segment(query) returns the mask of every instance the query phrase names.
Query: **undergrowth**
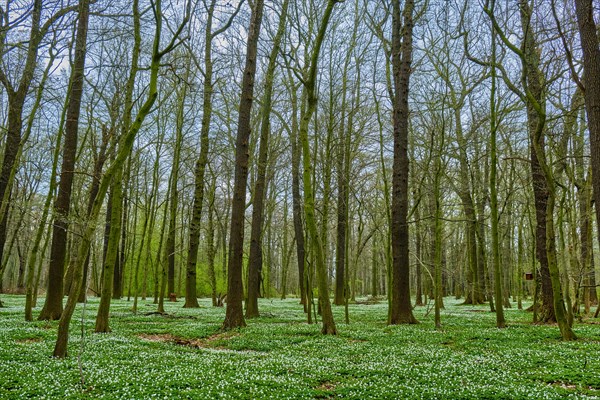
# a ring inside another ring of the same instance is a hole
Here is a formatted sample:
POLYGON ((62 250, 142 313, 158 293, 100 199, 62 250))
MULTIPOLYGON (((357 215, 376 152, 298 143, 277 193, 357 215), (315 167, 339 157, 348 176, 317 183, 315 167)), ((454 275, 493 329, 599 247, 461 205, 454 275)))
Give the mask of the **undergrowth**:
POLYGON ((464 399, 472 398, 526 399, 600 398, 600 324, 592 319, 575 326, 580 341, 563 343, 557 327, 532 325, 530 312, 506 309, 507 329, 495 329, 494 314, 487 312, 487 306, 464 306, 447 297, 442 315, 443 331, 434 330, 433 317, 424 306, 414 309, 420 324, 407 326, 386 326, 387 306, 385 300, 379 303, 364 301, 350 305, 350 325, 343 324, 343 307, 334 307, 339 336, 321 336, 319 325, 308 325, 297 299, 277 300, 261 299, 259 305, 262 316, 248 321, 248 327, 238 331, 220 332, 225 309, 210 307, 210 300, 202 300, 200 309, 183 309, 183 302, 165 303, 167 315, 152 313, 157 306, 143 300, 136 315, 131 312, 132 303, 122 300, 112 302, 110 323, 112 334, 93 334, 98 298, 89 299, 83 322, 85 345, 79 369, 77 355, 81 349, 81 304, 74 316, 69 347, 70 357, 63 361, 51 358, 58 322, 25 322, 23 317, 24 297, 4 295, 5 308, 0 309, 0 399, 30 398, 179 399, 464 399))

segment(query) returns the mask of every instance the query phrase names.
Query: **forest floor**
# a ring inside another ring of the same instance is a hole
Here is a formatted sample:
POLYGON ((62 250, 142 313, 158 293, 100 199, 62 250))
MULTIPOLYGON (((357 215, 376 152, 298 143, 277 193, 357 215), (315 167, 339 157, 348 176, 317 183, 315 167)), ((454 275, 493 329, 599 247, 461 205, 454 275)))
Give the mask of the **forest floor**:
POLYGON ((506 311, 508 327, 502 330, 495 329, 495 318, 487 306, 462 306, 458 300, 445 298, 446 309, 442 313, 443 331, 435 331, 433 323, 433 312, 426 307, 417 307, 414 312, 421 324, 408 326, 386 326, 387 302, 350 304, 350 325, 344 324, 343 307, 333 307, 339 333, 336 337, 320 335, 320 324, 308 325, 298 299, 280 300, 261 299, 259 305, 262 317, 246 321, 249 326, 239 331, 219 332, 225 309, 211 307, 208 299, 201 300, 201 309, 182 309, 183 302, 166 303, 167 315, 157 315, 152 300, 141 301, 136 316, 131 311, 132 302, 114 301, 111 310, 111 334, 93 334, 94 322, 99 300, 91 297, 85 308, 79 304, 73 319, 68 359, 60 360, 51 358, 58 322, 25 322, 23 316, 24 296, 2 295, 6 308, 0 308, 0 399, 26 398, 187 399, 409 399, 457 399, 476 398, 519 399, 600 398, 600 320, 591 319, 576 324, 575 330, 580 339, 574 342, 561 342, 557 326, 531 325, 531 314, 514 308, 506 311))

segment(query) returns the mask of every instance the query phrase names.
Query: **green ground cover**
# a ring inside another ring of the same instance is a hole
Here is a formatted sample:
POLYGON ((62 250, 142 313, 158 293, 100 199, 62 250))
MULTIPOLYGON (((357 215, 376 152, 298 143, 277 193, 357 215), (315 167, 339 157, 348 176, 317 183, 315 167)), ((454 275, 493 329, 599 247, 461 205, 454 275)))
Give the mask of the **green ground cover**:
POLYGON ((350 325, 343 324, 343 307, 334 307, 339 336, 326 338, 319 333, 320 325, 307 325, 301 308, 294 298, 286 301, 262 299, 259 304, 262 317, 248 321, 248 328, 226 333, 218 332, 226 310, 210 307, 210 300, 201 300, 201 309, 182 309, 183 302, 165 304, 168 316, 150 314, 156 307, 149 302, 142 302, 137 315, 130 313, 132 302, 114 301, 111 310, 111 334, 93 334, 98 299, 91 298, 84 311, 80 304, 74 316, 68 360, 51 359, 58 322, 25 322, 23 318, 24 296, 2 295, 6 308, 0 309, 0 399, 34 398, 175 399, 404 399, 457 399, 476 398, 519 399, 600 398, 600 320, 577 323, 575 329, 581 340, 567 343, 561 342, 557 326, 532 326, 531 314, 513 309, 505 310, 509 328, 500 331, 494 327, 494 315, 487 311, 487 306, 463 306, 448 297, 442 316, 444 332, 436 332, 433 326, 433 313, 422 307, 414 311, 421 323, 413 326, 385 326, 386 303, 350 305, 350 325), (82 347, 82 318, 84 335, 82 347))

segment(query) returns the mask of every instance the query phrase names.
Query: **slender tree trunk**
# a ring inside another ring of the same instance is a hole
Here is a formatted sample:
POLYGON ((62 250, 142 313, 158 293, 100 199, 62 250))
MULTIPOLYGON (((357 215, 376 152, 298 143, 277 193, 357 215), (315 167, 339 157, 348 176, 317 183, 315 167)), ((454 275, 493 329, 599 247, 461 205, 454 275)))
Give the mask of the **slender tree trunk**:
MULTIPOLYGON (((594 295, 596 294, 595 281, 595 272, 592 266, 591 247, 592 249, 592 230, 593 222, 591 218, 591 199, 592 195, 591 190, 591 178, 588 172, 588 179, 585 179, 582 186, 578 192, 579 214, 580 251, 581 269, 584 275, 584 285, 590 287, 584 288, 584 296, 586 296, 589 303, 597 300, 594 295)), ((586 301, 586 308, 588 306, 586 301)))
POLYGON ((48 246, 50 241, 51 234, 50 236, 51 229, 51 225, 46 227, 46 231, 44 235, 44 242, 40 254, 42 255, 37 262, 37 269, 33 291, 33 297, 31 303, 32 308, 36 307, 38 298, 37 294, 39 293, 39 286, 42 276, 42 269, 44 262, 43 256, 47 253, 48 246))
POLYGON ((521 221, 522 223, 518 225, 518 239, 517 243, 518 249, 518 258, 517 265, 516 278, 515 282, 517 286, 516 289, 518 298, 517 303, 518 309, 521 310, 523 309, 522 302, 524 296, 523 283, 523 275, 524 253, 524 244, 523 229, 522 227, 524 222, 522 217, 521 221))
POLYGON ((598 239, 600 242, 600 51, 597 25, 594 19, 594 7, 598 6, 591 0, 575 0, 575 4, 576 14, 583 57, 583 82, 585 86, 585 91, 584 95, 590 141, 593 196, 594 201, 598 233, 598 239))
POLYGON ((290 133, 292 165, 291 167, 292 181, 292 208, 294 231, 296 246, 296 255, 298 266, 298 275, 299 279, 298 283, 300 298, 300 302, 303 306, 304 312, 310 314, 308 308, 308 288, 306 284, 307 280, 307 274, 304 233, 302 215, 302 199, 300 191, 300 165, 301 155, 298 140, 298 123, 297 118, 298 104, 296 91, 296 87, 293 86, 291 76, 290 77, 290 85, 292 85, 290 92, 292 115, 292 121, 290 133))
MULTIPOLYGON (((217 295, 217 285, 215 261, 216 254, 216 250, 214 241, 215 237, 214 214, 214 195, 208 206, 207 239, 207 254, 208 272, 209 282, 211 289, 212 306, 214 307, 218 306, 217 295)), ((213 194, 216 186, 216 178, 213 178, 213 183, 210 187, 213 194)))
MULTIPOLYGON (((387 228, 385 234, 385 252, 384 256, 385 266, 385 278, 383 281, 388 303, 388 320, 390 319, 392 308, 392 296, 390 288, 392 273, 392 259, 391 236, 392 217, 391 212, 391 204, 389 182, 387 175, 387 169, 384 154, 385 145, 383 133, 384 127, 379 104, 376 96, 374 96, 379 132, 379 158, 381 173, 381 178, 383 186, 383 193, 386 215, 387 228)), ((389 90, 391 96, 392 90, 390 85, 389 90)), ((390 68, 389 67, 386 62, 386 68, 390 68)))
MULTIPOLYGON (((333 112, 330 112, 329 122, 327 122, 325 139, 323 143, 319 142, 320 135, 314 135, 313 155, 312 155, 315 165, 320 158, 322 169, 322 190, 320 193, 319 206, 321 220, 319 226, 320 230, 319 234, 321 239, 325 257, 325 267, 327 271, 328 284, 330 283, 333 273, 331 269, 332 265, 329 258, 329 238, 330 216, 330 203, 332 195, 332 188, 333 150, 333 139, 334 131, 333 112)), ((314 128, 315 132, 319 132, 319 119, 314 117, 314 128)), ((330 89, 330 108, 333 109, 333 91, 330 89)), ((316 182, 316 169, 313 169, 312 182, 316 182)))
POLYGON ((155 270, 155 298, 154 304, 157 304, 157 312, 163 314, 165 313, 164 306, 164 302, 167 279, 167 264, 168 253, 163 249, 165 240, 165 232, 168 225, 169 211, 169 204, 170 195, 169 191, 171 186, 169 183, 162 219, 158 249, 156 253, 155 270))
POLYGON ((251 318, 259 316, 258 301, 263 260, 262 247, 262 226, 264 222, 264 204, 267 185, 266 173, 269 151, 270 119, 275 69, 281 41, 285 32, 289 0, 284 0, 279 21, 278 29, 274 39, 265 76, 265 90, 261 113, 261 121, 260 140, 257 177, 254 190, 249 260, 248 261, 248 297, 246 305, 246 317, 251 318))
POLYGON ((111 216, 109 238, 105 257, 103 265, 103 282, 100 302, 96 318, 95 329, 96 333, 110 332, 109 321, 109 313, 114 281, 114 268, 118 258, 118 251, 120 242, 121 226, 122 189, 121 185, 122 171, 117 171, 111 186, 111 196, 108 197, 111 202, 111 216))
MULTIPOLYGON (((83 91, 85 59, 86 55, 89 6, 89 0, 82 0, 79 4, 79 20, 77 30, 75 46, 75 54, 70 81, 70 91, 67 109, 64 139, 63 157, 57 198, 54 205, 54 220, 51 249, 49 273, 49 281, 45 303, 38 320, 54 320, 60 318, 63 310, 63 279, 67 246, 67 237, 69 226, 69 214, 71 203, 71 196, 77 147, 81 99, 83 91)), ((79 287, 75 286, 70 293, 76 297, 79 293, 79 287)))
MULTIPOLYGON (((556 188, 552 169, 548 164, 545 151, 545 136, 546 114, 543 90, 541 86, 543 79, 540 69, 540 57, 531 28, 531 18, 532 12, 529 5, 525 0, 519 2, 522 29, 524 33, 524 39, 523 49, 520 55, 524 71, 523 78, 523 86, 525 90, 532 150, 533 187, 538 186, 538 195, 544 195, 536 200, 536 214, 538 214, 538 236, 540 232, 540 226, 539 216, 543 215, 545 234, 544 238, 549 282, 550 280, 550 300, 553 309, 554 317, 559 326, 563 340, 575 340, 576 336, 568 323, 562 293, 560 274, 557 262, 554 217, 554 210, 556 198, 556 188), (537 164, 537 170, 533 169, 537 164)), ((544 292, 544 297, 547 296, 548 287, 544 288, 544 275, 542 275, 542 288, 544 292)), ((508 39, 502 38, 506 45, 508 39)), ((537 239, 541 242, 542 238, 537 239)))
POLYGON ((323 245, 316 224, 314 194, 312 180, 313 168, 308 137, 308 132, 310 121, 317 108, 316 83, 316 75, 320 50, 333 9, 337 1, 329 0, 325 10, 318 30, 304 82, 304 87, 306 95, 306 102, 301 119, 299 133, 303 159, 304 209, 306 224, 310 240, 310 247, 315 260, 317 276, 319 303, 323 325, 321 332, 325 334, 337 334, 329 297, 328 276, 323 245))
POLYGON ((248 173, 249 143, 251 124, 251 112, 253 103, 254 83, 257 59, 257 49, 264 5, 264 0, 256 0, 253 6, 249 29, 246 54, 246 63, 244 71, 239 111, 236 145, 234 187, 233 193, 231 221, 228 272, 228 288, 226 314, 222 329, 231 329, 245 326, 242 304, 243 294, 242 271, 244 235, 244 217, 246 201, 246 189, 248 173))
POLYGON ((349 47, 343 67, 341 117, 338 137, 337 168, 337 231, 336 254, 336 275, 334 305, 345 305, 347 298, 346 288, 347 280, 345 267, 348 258, 347 249, 348 212, 349 192, 349 168, 351 162, 349 152, 350 139, 352 127, 352 111, 347 114, 347 94, 348 72, 350 63, 353 58, 357 35, 359 21, 357 10, 349 47), (346 123, 348 126, 346 130, 346 123))
MULTIPOLYGON (((167 275, 168 293, 170 301, 174 301, 175 297, 171 295, 176 293, 175 284, 175 265, 176 245, 175 247, 177 228, 177 213, 179 201, 179 195, 177 187, 177 173, 174 168, 171 175, 170 184, 171 184, 169 206, 169 218, 165 248, 167 255, 167 275)), ((187 308, 198 308, 197 296, 194 290, 192 289, 189 295, 186 296, 187 308)))
POLYGON ((281 300, 287 299, 286 298, 288 288, 287 283, 289 267, 293 249, 293 243, 289 243, 288 226, 288 192, 286 191, 284 195, 283 216, 282 246, 281 253, 281 263, 282 267, 281 280, 281 300))
POLYGON ((129 212, 128 189, 130 183, 131 159, 129 159, 125 168, 124 177, 123 196, 121 212, 121 230, 120 247, 118 252, 117 261, 115 265, 113 277, 113 290, 112 299, 120 299, 123 294, 123 284, 125 264, 127 259, 126 257, 127 251, 127 233, 129 212))
MULTIPOLYGON (((44 255, 48 241, 48 237, 45 239, 42 251, 38 251, 45 231, 47 230, 46 223, 48 219, 53 198, 56 187, 56 173, 58 166, 58 162, 60 155, 60 151, 63 132, 62 128, 59 128, 56 140, 51 170, 50 180, 42 214, 40 221, 29 257, 29 270, 27 280, 25 315, 25 321, 33 321, 32 310, 35 305, 38 293, 37 289, 41 272, 41 268, 37 268, 37 264, 42 265, 44 255), (34 286, 34 272, 36 268, 38 269, 36 284, 34 286)), ((63 112, 59 126, 63 126, 65 117, 65 113, 63 112)))
MULTIPOLYGON (((175 140, 172 169, 171 173, 170 182, 172 186, 170 190, 170 214, 168 234, 166 244, 169 255, 169 293, 174 293, 175 251, 176 220, 179 203, 179 194, 178 185, 182 143, 183 143, 183 134, 185 110, 185 103, 187 94, 188 80, 190 74, 191 60, 187 60, 183 78, 184 82, 178 94, 179 101, 176 118, 175 140)), ((186 287, 184 308, 195 308, 199 307, 196 290, 196 275, 194 266, 193 274, 189 276, 189 271, 186 267, 186 287)))
MULTIPOLYGON (((66 248, 66 242, 72 183, 73 181, 81 101, 83 90, 85 61, 87 50, 87 36, 89 17, 89 0, 82 0, 79 4, 79 19, 77 27, 74 62, 70 81, 71 85, 65 130, 65 140, 58 195, 55 205, 55 218, 51 251, 50 272, 50 281, 46 303, 39 319, 55 319, 60 317, 59 331, 54 351, 54 357, 64 357, 67 353, 68 327, 81 289, 83 266, 75 269, 74 278, 70 289, 66 312, 63 316, 62 297, 64 263, 66 248), (55 293, 51 293, 52 289, 58 289, 55 293)), ((84 240, 79 255, 78 263, 83 263, 90 246, 83 247, 84 243, 89 245, 90 240, 84 240)))
MULTIPOLYGON (((134 269, 135 259, 135 251, 137 243, 138 219, 139 214, 138 209, 138 204, 135 204, 133 208, 133 215, 130 232, 132 233, 132 238, 128 244, 128 249, 126 249, 127 254, 132 254, 132 260, 130 263, 130 270, 128 274, 127 291, 127 302, 129 302, 131 298, 132 289, 133 281, 133 275, 132 270, 134 269)), ((134 192, 137 190, 140 177, 139 176, 141 173, 139 163, 138 164, 136 170, 134 173, 133 182, 130 189, 130 194, 133 199, 138 194, 134 192)), ((144 170, 144 176, 148 173, 144 170)))
MULTIPOLYGON (((506 325, 503 307, 502 276, 500 255, 499 230, 499 224, 497 183, 497 166, 498 162, 497 151, 497 121, 496 98, 496 35, 492 27, 492 62, 493 64, 491 74, 490 111, 490 164, 490 177, 489 181, 490 193, 491 225, 492 247, 492 258, 494 274, 494 292, 496 312, 496 324, 497 328, 504 328, 506 325)), ((492 0, 492 13, 494 6, 494 0, 492 0)))
POLYGON ((469 169, 467 151, 467 142, 464 137, 461 119, 461 111, 457 106, 454 110, 455 116, 455 125, 459 155, 459 161, 460 167, 459 171, 460 179, 460 196, 466 220, 466 233, 468 268, 467 278, 468 290, 466 295, 464 304, 480 304, 484 302, 484 297, 479 282, 476 232, 477 228, 477 220, 475 211, 475 207, 470 187, 469 169))
MULTIPOLYGON (((90 189, 86 213, 87 214, 88 219, 92 211, 94 200, 98 192, 102 172, 106 159, 106 152, 109 141, 109 133, 107 128, 103 126, 102 141, 94 167, 93 171, 91 188, 90 189)), ((81 303, 86 301, 86 293, 89 265, 90 263, 91 249, 86 256, 83 268, 82 282, 83 288, 77 301, 81 303)))
MULTIPOLYGON (((553 214, 548 211, 553 205, 554 200, 549 185, 555 185, 546 179, 542 165, 545 161, 545 108, 545 104, 541 103, 543 96, 541 84, 542 79, 538 67, 540 63, 539 54, 536 49, 532 33, 528 33, 524 39, 524 48, 527 55, 523 65, 529 75, 524 75, 523 80, 524 87, 531 92, 536 101, 540 102, 539 111, 531 101, 527 102, 528 126, 530 134, 530 144, 532 179, 534 194, 537 226, 536 231, 536 245, 537 257, 540 264, 540 269, 542 294, 541 298, 542 302, 538 317, 538 322, 556 322, 557 318, 553 295, 553 290, 550 266, 550 253, 552 249, 548 249, 549 241, 553 241, 550 245, 554 247, 554 232, 548 231, 548 227, 553 225, 553 214)), ((528 5, 521 1, 521 24, 524 32, 529 32, 530 26, 530 11, 528 5)))
POLYGON ((379 277, 378 248, 379 244, 377 240, 377 236, 375 236, 371 248, 371 295, 374 299, 379 296, 379 277))
MULTIPOLYGON (((158 148, 156 152, 156 156, 153 167, 151 191, 149 195, 145 197, 145 207, 141 234, 139 247, 136 260, 135 267, 133 274, 133 280, 134 302, 132 308, 133 313, 137 312, 138 299, 139 293, 139 272, 142 261, 145 246, 150 246, 151 240, 151 232, 149 232, 149 226, 152 226, 155 215, 156 204, 158 195, 159 175, 159 158, 160 148, 158 148)), ((144 186, 148 187, 147 173, 145 173, 144 186)), ((171 188, 169 186, 169 193, 171 188)))
POLYGON ((442 329, 440 310, 443 308, 442 266, 443 260, 443 230, 444 230, 442 218, 443 214, 441 193, 442 161, 445 137, 445 120, 442 120, 442 126, 437 135, 432 131, 431 145, 432 153, 437 146, 436 154, 433 156, 434 160, 434 173, 432 189, 432 204, 434 220, 433 223, 433 253, 434 275, 434 321, 437 331, 442 329))
POLYGON ((408 99, 412 57, 412 38, 414 1, 406 0, 402 14, 399 1, 394 1, 392 15, 392 61, 394 86, 393 111, 394 149, 394 161, 392 185, 392 247, 393 259, 391 293, 391 307, 388 324, 417 323, 417 319, 413 316, 410 298, 410 286, 409 232, 407 219, 408 209, 408 188, 409 168, 408 145, 408 99))
POLYGON ((209 147, 210 143, 209 139, 210 125, 212 113, 213 78, 212 47, 212 41, 214 37, 212 30, 214 9, 215 9, 216 0, 211 0, 207 13, 207 17, 205 38, 204 61, 203 108, 200 137, 200 152, 195 167, 194 197, 189 231, 188 250, 186 266, 186 301, 184 307, 191 308, 199 307, 196 295, 197 262, 201 227, 202 210, 204 201, 205 181, 205 173, 208 160, 209 147))

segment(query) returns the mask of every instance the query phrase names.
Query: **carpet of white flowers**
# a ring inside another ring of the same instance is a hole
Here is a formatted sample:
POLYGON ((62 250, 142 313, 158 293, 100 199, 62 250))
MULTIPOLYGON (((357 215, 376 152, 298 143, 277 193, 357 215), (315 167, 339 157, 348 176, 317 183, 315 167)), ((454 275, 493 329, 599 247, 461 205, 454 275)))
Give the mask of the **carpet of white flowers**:
POLYGON ((23 316, 24 296, 1 295, 6 307, 0 309, 0 399, 36 398, 45 399, 81 398, 124 399, 310 399, 535 399, 600 398, 600 321, 591 319, 576 324, 575 330, 580 339, 570 343, 561 342, 557 326, 532 326, 530 313, 513 309, 505 311, 509 327, 500 331, 494 327, 495 317, 486 306, 462 306, 458 300, 446 298, 442 319, 444 330, 440 332, 433 328, 433 313, 424 306, 414 309, 420 324, 408 326, 385 326, 387 304, 350 304, 350 325, 343 323, 343 307, 334 307, 339 335, 335 337, 320 335, 320 324, 308 325, 297 300, 260 300, 261 318, 247 320, 248 327, 238 331, 224 333, 218 332, 226 309, 210 307, 210 300, 201 300, 201 309, 182 309, 183 302, 166 303, 167 316, 151 314, 157 307, 149 300, 140 303, 137 316, 131 312, 132 302, 114 300, 111 310, 111 334, 93 334, 98 299, 90 298, 85 308, 79 304, 73 318, 68 359, 60 361, 51 357, 57 330, 57 322, 25 322, 23 316))

